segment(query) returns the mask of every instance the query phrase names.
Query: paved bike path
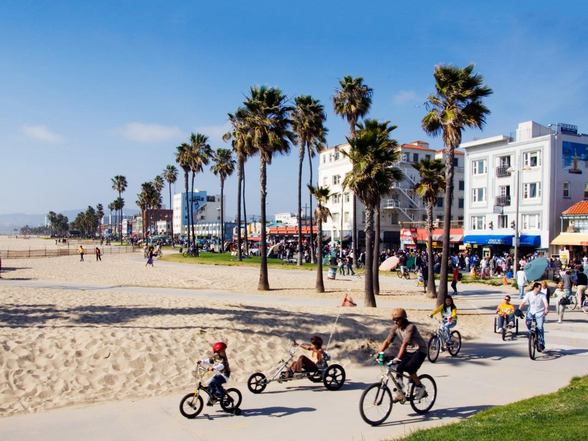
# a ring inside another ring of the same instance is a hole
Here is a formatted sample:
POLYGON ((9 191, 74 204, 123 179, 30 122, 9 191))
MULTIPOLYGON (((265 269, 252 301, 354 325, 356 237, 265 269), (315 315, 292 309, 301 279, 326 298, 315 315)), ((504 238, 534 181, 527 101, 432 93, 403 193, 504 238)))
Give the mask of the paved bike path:
POLYGON ((526 354, 526 339, 520 338, 509 343, 496 340, 465 342, 461 353, 456 359, 442 353, 436 364, 424 363, 420 373, 429 373, 435 378, 438 388, 438 399, 428 416, 417 416, 409 406, 395 404, 388 420, 381 427, 371 427, 362 421, 358 408, 361 392, 370 384, 377 380, 380 372, 376 366, 348 369, 348 381, 340 391, 330 392, 323 387, 301 379, 283 384, 271 383, 263 394, 257 395, 250 394, 244 384, 235 385, 243 392, 242 416, 225 415, 218 407, 205 408, 203 414, 194 420, 187 420, 179 414, 178 403, 187 390, 166 396, 139 400, 127 400, 0 419, 0 438, 4 441, 36 441, 41 438, 47 441, 103 441, 107 440, 144 441, 169 440, 180 441, 223 441, 227 440, 259 441, 270 440, 293 441, 301 438, 344 441, 370 441, 405 435, 415 430, 462 419, 488 407, 513 401, 556 390, 568 383, 573 376, 588 374, 588 351, 576 348, 552 347, 535 361, 531 361, 526 354))

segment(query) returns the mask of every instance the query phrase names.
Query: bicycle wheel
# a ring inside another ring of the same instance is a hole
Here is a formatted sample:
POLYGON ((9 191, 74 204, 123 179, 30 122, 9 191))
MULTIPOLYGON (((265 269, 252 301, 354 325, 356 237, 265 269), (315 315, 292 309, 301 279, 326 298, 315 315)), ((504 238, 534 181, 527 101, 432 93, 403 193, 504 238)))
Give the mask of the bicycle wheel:
POLYGON ((240 405, 242 400, 242 396, 239 390, 235 388, 230 388, 225 391, 225 393, 220 401, 220 404, 222 409, 227 412, 233 412, 238 409, 240 405))
POLYGON ((373 426, 377 426, 381 424, 387 419, 391 412, 393 404, 392 395, 389 388, 381 383, 375 383, 367 388, 361 395, 359 406, 362 419, 367 423, 373 426))
POLYGON ((588 298, 584 300, 582 306, 582 310, 584 313, 588 313, 588 298))
POLYGON ((403 278, 403 276, 402 272, 398 271, 397 272, 397 277, 399 278, 403 278))
POLYGON ((430 362, 432 363, 436 362, 437 359, 439 355, 441 347, 441 342, 439 337, 436 333, 430 337, 428 344, 428 347, 427 356, 430 362))
POLYGON ((501 336, 503 341, 507 340, 506 339, 507 330, 507 326, 505 324, 503 328, 502 327, 501 336))
POLYGON ((409 395, 410 399, 410 404, 414 411, 419 415, 426 414, 433 406, 436 400, 437 392, 437 388, 436 383, 432 377, 426 373, 418 377, 421 383, 421 385, 425 387, 425 391, 421 398, 415 398, 415 383, 411 384, 409 395))
POLYGON ((575 295, 571 295, 569 299, 570 302, 568 306, 570 310, 574 310, 577 309, 578 305, 577 297, 575 295))
POLYGON ((448 345, 448 351, 450 355, 454 357, 457 356, 461 348, 462 342, 461 338, 461 334, 457 331, 452 331, 451 334, 452 341, 450 345, 448 345))
POLYGON ((343 385, 346 377, 346 373, 342 366, 337 364, 333 364, 328 367, 325 372, 323 376, 323 384, 327 389, 332 391, 340 389, 343 385))
POLYGON ((248 388, 252 393, 257 394, 262 393, 265 389, 268 383, 266 376, 262 373, 258 372, 251 375, 247 381, 248 388))
POLYGON ((203 400, 201 396, 194 393, 191 393, 184 396, 181 401, 179 406, 180 412, 183 416, 189 419, 193 419, 202 411, 203 405, 203 400))
POLYGON ((319 383, 323 381, 321 371, 313 371, 307 373, 307 377, 311 382, 315 383, 319 383))
POLYGON ((528 343, 528 347, 529 355, 532 360, 535 360, 536 356, 536 350, 537 346, 536 341, 536 336, 534 332, 529 333, 528 343))

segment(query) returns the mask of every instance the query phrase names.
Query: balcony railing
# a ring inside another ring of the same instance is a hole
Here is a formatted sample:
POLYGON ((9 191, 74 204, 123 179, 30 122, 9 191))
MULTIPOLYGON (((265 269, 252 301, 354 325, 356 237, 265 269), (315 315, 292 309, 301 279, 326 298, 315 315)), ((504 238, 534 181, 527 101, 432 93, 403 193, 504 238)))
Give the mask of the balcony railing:
POLYGON ((383 209, 388 209, 399 208, 400 205, 398 200, 394 199, 387 199, 383 201, 382 206, 383 209))
POLYGON ((497 196, 496 199, 496 203, 495 205, 500 207, 509 206, 511 205, 511 196, 509 195, 505 195, 501 196, 497 196))
POLYGON ((503 166, 498 166, 496 169, 496 176, 499 177, 506 177, 511 176, 510 166, 505 165, 503 166))

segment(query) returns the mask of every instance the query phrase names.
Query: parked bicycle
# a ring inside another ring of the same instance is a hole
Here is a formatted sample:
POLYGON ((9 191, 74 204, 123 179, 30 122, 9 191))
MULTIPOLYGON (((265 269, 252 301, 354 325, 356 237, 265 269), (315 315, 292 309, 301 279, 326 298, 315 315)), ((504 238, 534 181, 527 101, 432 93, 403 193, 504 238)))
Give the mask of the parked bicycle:
POLYGON ((460 351, 462 343, 461 334, 456 330, 451 331, 451 343, 448 342, 449 338, 449 334, 446 330, 442 321, 436 320, 438 323, 438 328, 432 335, 429 340, 428 345, 427 357, 431 363, 436 362, 440 353, 447 350, 451 356, 456 357, 460 351))
POLYGON ((383 361, 377 360, 378 365, 384 368, 380 381, 369 386, 361 395, 359 406, 361 417, 367 423, 373 426, 377 426, 383 423, 390 415, 394 402, 402 404, 409 404, 416 413, 420 415, 426 414, 433 406, 436 400, 437 394, 437 387, 433 377, 427 374, 423 374, 418 376, 420 382, 424 389, 417 395, 415 389, 415 384, 410 382, 409 376, 403 373, 401 376, 402 381, 397 380, 396 364, 392 361, 384 364, 383 361), (402 400, 394 401, 392 392, 403 397, 402 400), (408 391, 405 390, 405 381, 408 386, 408 391))
POLYGON ((275 366, 265 373, 261 372, 257 372, 251 375, 247 381, 248 389, 255 394, 259 394, 263 392, 269 383, 276 381, 280 383, 306 378, 315 383, 323 383, 326 389, 333 391, 340 389, 343 385, 346 377, 346 373, 343 367, 338 364, 329 364, 330 356, 325 350, 323 353, 323 357, 321 362, 317 364, 317 370, 309 372, 295 372, 289 376, 288 369, 291 364, 298 349, 298 344, 293 340, 288 350, 288 356, 280 360, 275 366))
POLYGON ((241 414, 240 406, 242 399, 242 394, 238 389, 234 388, 225 389, 222 398, 218 399, 211 395, 208 389, 205 385, 210 376, 206 367, 197 365, 192 374, 197 378, 197 383, 195 391, 184 396, 181 401, 179 408, 182 415, 187 418, 192 419, 201 413, 204 405, 203 395, 208 397, 207 403, 212 406, 218 402, 224 411, 230 413, 237 415, 241 414))

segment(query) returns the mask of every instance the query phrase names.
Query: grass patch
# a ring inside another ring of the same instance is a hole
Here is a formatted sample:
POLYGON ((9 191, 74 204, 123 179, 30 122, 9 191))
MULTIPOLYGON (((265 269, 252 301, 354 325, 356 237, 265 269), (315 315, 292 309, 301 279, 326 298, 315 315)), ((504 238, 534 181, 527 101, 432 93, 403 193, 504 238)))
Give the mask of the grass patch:
POLYGON ((519 441, 533 441, 541 439, 553 441, 586 439, 588 431, 588 376, 573 378, 569 385, 553 393, 536 397, 483 411, 464 421, 441 427, 416 432, 410 436, 402 439, 409 441, 434 441, 443 440, 494 441, 498 439, 506 440, 515 439, 519 441))
MULTIPOLYGON (((192 256, 184 256, 178 253, 164 255, 161 260, 171 262, 191 264, 221 265, 226 266, 240 266, 259 267, 261 260, 260 256, 247 257, 240 261, 229 253, 216 253, 200 252, 200 256, 196 257, 192 256)), ((268 267, 297 270, 316 270, 316 265, 308 263, 303 264, 302 266, 286 263, 280 259, 268 258, 268 267)))

